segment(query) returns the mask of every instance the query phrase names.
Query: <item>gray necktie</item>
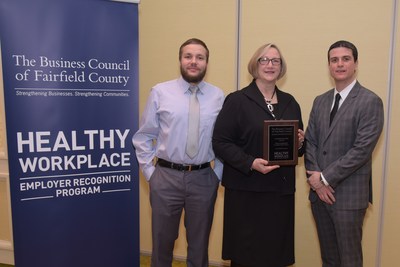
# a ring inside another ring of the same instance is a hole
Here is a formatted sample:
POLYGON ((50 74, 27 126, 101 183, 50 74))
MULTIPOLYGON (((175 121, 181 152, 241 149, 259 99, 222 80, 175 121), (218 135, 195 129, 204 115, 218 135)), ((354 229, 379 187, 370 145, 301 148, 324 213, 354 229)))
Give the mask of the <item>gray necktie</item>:
POLYGON ((200 112, 200 107, 199 102, 197 98, 198 87, 196 86, 190 86, 189 90, 191 91, 189 106, 189 112, 188 131, 188 135, 186 149, 186 154, 191 158, 195 157, 196 156, 198 152, 199 142, 199 134, 200 112))

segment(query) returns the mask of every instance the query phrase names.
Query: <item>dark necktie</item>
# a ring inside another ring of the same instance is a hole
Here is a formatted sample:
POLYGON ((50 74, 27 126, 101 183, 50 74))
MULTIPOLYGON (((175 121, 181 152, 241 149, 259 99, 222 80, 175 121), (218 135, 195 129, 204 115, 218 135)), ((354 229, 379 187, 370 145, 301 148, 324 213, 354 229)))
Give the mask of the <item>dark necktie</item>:
POLYGON ((332 110, 330 114, 330 124, 329 124, 330 126, 332 122, 334 117, 337 112, 339 106, 339 102, 341 98, 340 94, 338 92, 335 97, 335 102, 332 110))
POLYGON ((196 86, 192 86, 188 89, 192 92, 191 93, 189 105, 189 120, 187 144, 186 149, 186 153, 190 158, 194 158, 194 156, 196 156, 198 152, 199 142, 199 135, 200 107, 199 102, 197 98, 198 87, 196 86))

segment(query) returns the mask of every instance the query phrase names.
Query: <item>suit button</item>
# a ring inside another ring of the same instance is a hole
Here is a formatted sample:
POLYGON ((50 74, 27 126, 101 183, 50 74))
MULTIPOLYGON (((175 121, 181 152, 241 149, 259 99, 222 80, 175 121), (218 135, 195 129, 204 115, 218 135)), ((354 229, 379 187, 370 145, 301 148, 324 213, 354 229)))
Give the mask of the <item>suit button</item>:
POLYGON ((326 155, 328 153, 325 151, 323 151, 323 155, 326 155))

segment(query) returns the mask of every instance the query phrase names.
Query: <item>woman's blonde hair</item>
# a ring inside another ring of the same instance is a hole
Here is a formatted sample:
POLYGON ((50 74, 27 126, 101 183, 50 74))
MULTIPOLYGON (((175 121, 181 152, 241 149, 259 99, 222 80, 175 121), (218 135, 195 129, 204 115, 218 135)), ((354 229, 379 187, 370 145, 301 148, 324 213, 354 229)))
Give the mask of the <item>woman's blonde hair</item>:
POLYGON ((258 69, 259 65, 258 61, 260 57, 266 53, 270 48, 275 48, 278 52, 281 58, 280 73, 277 79, 279 80, 281 78, 285 75, 287 68, 286 62, 280 50, 276 45, 272 43, 269 43, 264 45, 257 49, 255 53, 253 55, 248 64, 248 70, 254 79, 258 79, 258 69))

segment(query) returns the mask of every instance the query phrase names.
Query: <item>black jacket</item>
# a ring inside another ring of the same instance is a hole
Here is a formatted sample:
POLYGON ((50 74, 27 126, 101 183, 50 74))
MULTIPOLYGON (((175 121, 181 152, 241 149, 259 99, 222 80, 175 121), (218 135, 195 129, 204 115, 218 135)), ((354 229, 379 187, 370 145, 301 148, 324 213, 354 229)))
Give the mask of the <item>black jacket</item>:
MULTIPOLYGON (((256 171, 251 171, 251 167, 254 159, 263 157, 263 144, 264 120, 274 120, 269 112, 262 94, 253 79, 250 85, 236 92, 229 94, 226 98, 223 106, 216 120, 213 136, 213 148, 216 156, 224 162, 224 168, 222 181, 222 185, 229 189, 262 192, 280 192, 284 194, 291 194, 295 192, 295 166, 283 166, 265 175, 256 171)), ((277 120, 299 120, 299 129, 303 129, 303 125, 300 107, 292 95, 281 91, 276 86, 276 93, 278 100, 278 106, 274 111, 277 120)), ((303 155, 304 149, 299 149, 299 156, 303 155)))

